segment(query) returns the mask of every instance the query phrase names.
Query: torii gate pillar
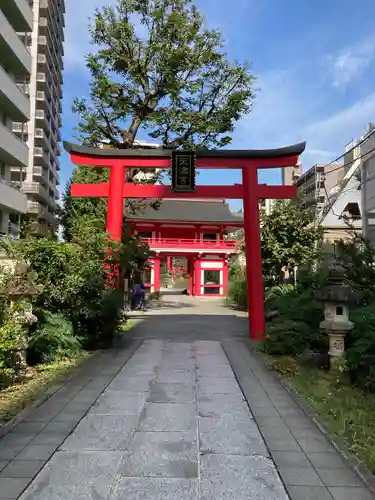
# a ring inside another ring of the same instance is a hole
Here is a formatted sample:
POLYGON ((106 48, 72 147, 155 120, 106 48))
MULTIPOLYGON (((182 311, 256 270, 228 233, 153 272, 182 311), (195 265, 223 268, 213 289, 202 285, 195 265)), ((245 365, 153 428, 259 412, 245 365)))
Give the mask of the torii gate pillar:
POLYGON ((247 292, 248 310, 252 312, 249 316, 249 326, 252 339, 258 341, 264 339, 265 330, 264 307, 264 300, 260 232, 259 201, 257 194, 254 187, 258 185, 257 169, 242 168, 243 190, 244 222, 245 249, 246 259, 247 292))
POLYGON ((122 237, 123 215, 123 208, 124 202, 123 191, 123 187, 125 180, 126 167, 122 163, 117 163, 110 168, 109 190, 108 199, 108 209, 106 223, 106 231, 113 240, 120 242, 122 237))

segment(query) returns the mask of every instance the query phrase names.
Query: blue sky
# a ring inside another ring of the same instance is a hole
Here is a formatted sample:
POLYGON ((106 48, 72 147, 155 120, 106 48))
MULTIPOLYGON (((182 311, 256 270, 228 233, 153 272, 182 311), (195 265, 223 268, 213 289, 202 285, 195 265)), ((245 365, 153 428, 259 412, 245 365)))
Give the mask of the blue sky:
MULTIPOLYGON (((373 24, 375 11, 374 0, 363 0, 359 9, 350 0, 256 0, 230 0, 196 0, 197 4, 206 18, 209 26, 221 29, 229 58, 251 61, 253 74, 257 77, 256 88, 258 89, 252 112, 237 125, 231 147, 241 149, 273 148, 305 140, 308 148, 302 157, 303 168, 307 169, 314 164, 328 162, 343 151, 345 144, 362 135, 370 120, 375 122, 375 32, 373 24)), ((103 5, 114 4, 116 0, 66 0, 66 26, 63 119, 63 139, 69 140, 73 138, 76 118, 70 111, 74 97, 88 96, 88 76, 83 58, 90 49, 87 27, 89 17, 93 15, 94 9, 103 5)), ((199 176, 199 184, 232 184, 240 181, 240 173, 236 171, 206 171, 199 176)), ((277 185, 281 179, 279 170, 267 170, 260 173, 260 181, 277 185)), ((63 154, 61 175, 62 191, 72 171, 68 156, 63 154)), ((238 208, 240 204, 234 203, 232 208, 238 208)))

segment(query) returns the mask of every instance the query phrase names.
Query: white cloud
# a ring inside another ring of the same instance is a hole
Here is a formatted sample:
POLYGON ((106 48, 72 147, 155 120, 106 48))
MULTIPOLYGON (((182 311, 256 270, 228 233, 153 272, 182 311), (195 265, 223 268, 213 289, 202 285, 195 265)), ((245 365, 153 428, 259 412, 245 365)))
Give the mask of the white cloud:
POLYGON ((369 122, 374 120, 375 113, 375 92, 359 100, 353 104, 340 109, 326 117, 309 124, 302 130, 312 148, 329 149, 335 152, 333 156, 343 153, 345 145, 363 135, 369 122))
POLYGON ((327 73, 333 87, 338 88, 343 88, 353 81, 359 78, 363 73, 372 63, 375 58, 375 37, 370 37, 351 46, 346 47, 336 54, 330 54, 324 58, 324 63, 327 73))
POLYGON ((375 92, 348 104, 342 100, 334 106, 331 100, 331 92, 318 84, 309 85, 310 75, 314 68, 309 72, 300 69, 296 70, 270 72, 259 77, 259 85, 261 89, 255 102, 253 112, 238 124, 232 146, 240 148, 270 148, 283 146, 306 140, 307 147, 302 159, 305 168, 309 168, 312 164, 328 162, 343 152, 345 145, 354 138, 360 138, 369 122, 374 121, 375 113, 375 92))

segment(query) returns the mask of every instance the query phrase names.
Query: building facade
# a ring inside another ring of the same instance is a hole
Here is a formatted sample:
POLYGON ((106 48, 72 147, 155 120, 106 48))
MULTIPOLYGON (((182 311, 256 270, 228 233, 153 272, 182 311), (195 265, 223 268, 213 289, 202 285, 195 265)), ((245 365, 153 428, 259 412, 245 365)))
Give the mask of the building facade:
POLYGON ((361 139, 362 143, 353 150, 353 165, 352 169, 356 172, 357 176, 360 180, 361 206, 363 235, 368 238, 373 245, 375 245, 375 132, 372 128, 361 139))
POLYGON ((160 290, 162 284, 162 269, 173 274, 173 269, 177 266, 184 269, 187 279, 186 287, 190 296, 200 296, 221 297, 227 295, 229 258, 238 253, 237 241, 228 239, 227 234, 243 226, 243 220, 239 214, 232 214, 223 200, 190 200, 166 199, 161 202, 160 208, 156 210, 149 206, 139 216, 129 216, 125 222, 131 232, 136 234, 149 245, 152 253, 149 261, 149 265, 144 277, 145 284, 152 292, 160 290))
POLYGON ((21 139, 27 143, 29 150, 27 167, 20 176, 20 171, 12 168, 12 181, 17 182, 27 197, 27 212, 34 220, 32 228, 39 234, 45 234, 51 229, 56 230, 57 226, 55 214, 59 197, 60 146, 61 136, 60 132, 62 107, 63 61, 64 23, 65 5, 64 0, 29 0, 32 5, 33 17, 32 31, 24 34, 22 38, 31 53, 32 63, 30 78, 18 80, 19 85, 24 87, 30 98, 30 120, 26 125, 15 121, 13 130, 21 139))
POLYGON ((330 195, 335 188, 340 185, 345 173, 342 165, 335 163, 328 165, 315 165, 305 172, 303 173, 295 180, 294 185, 296 185, 302 204, 303 208, 314 207, 316 215, 320 214, 330 195))
POLYGON ((292 185, 296 183, 299 178, 302 174, 302 166, 300 162, 295 165, 296 166, 291 166, 282 168, 282 184, 285 185, 292 185))
POLYGON ((11 171, 16 170, 19 176, 27 169, 29 152, 26 144, 13 132, 13 121, 20 123, 21 128, 30 118, 30 102, 24 88, 17 85, 20 80, 25 81, 29 78, 32 70, 32 57, 27 47, 17 33, 31 31, 33 23, 33 14, 27 0, 7 0, 0 2, 0 233, 15 238, 19 235, 20 216, 26 212, 27 206, 26 196, 21 192, 19 185, 12 183, 11 171))

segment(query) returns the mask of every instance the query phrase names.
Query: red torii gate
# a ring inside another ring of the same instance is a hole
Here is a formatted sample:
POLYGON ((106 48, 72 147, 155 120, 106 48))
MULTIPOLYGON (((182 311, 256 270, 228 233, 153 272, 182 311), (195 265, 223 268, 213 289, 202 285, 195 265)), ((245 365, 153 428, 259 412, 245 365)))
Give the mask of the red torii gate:
POLYGON ((254 340, 263 340, 265 336, 264 301, 262 274, 262 261, 260 239, 259 199, 290 199, 296 196, 296 186, 269 186, 265 184, 258 184, 258 169, 287 167, 296 165, 300 154, 305 150, 305 142, 282 148, 267 150, 196 150, 196 167, 208 169, 242 169, 242 184, 222 186, 199 186, 192 192, 187 193, 175 192, 170 186, 156 185, 139 185, 125 182, 126 168, 170 168, 172 151, 167 149, 152 149, 148 150, 95 148, 77 145, 64 141, 64 148, 70 155, 71 161, 76 165, 111 168, 109 183, 91 184, 72 184, 70 194, 74 197, 108 197, 108 208, 106 228, 112 239, 120 241, 122 236, 123 214, 123 198, 204 198, 243 199, 244 207, 244 225, 250 338, 254 340))

